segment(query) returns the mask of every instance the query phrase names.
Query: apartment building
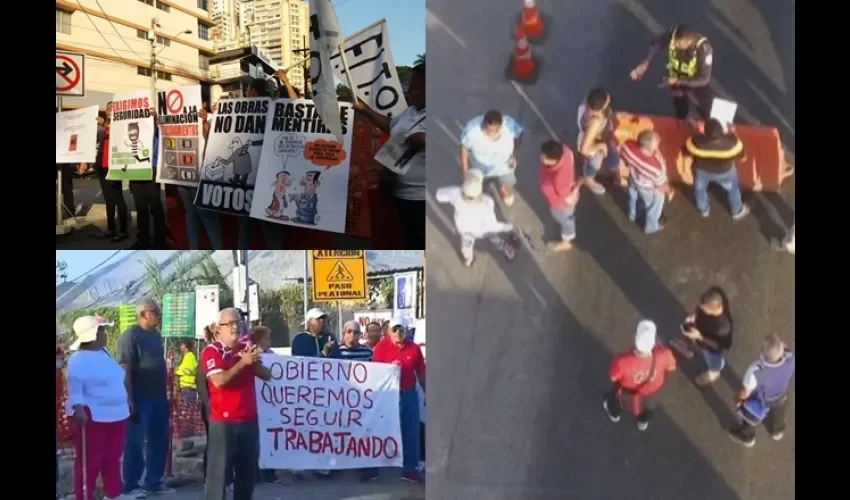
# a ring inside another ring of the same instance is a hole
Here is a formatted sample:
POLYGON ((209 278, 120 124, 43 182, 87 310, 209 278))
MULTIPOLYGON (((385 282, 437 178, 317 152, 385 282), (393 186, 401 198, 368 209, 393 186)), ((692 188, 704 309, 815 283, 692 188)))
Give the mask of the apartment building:
MULTIPOLYGON (((294 52, 310 46, 307 37, 309 29, 309 6, 304 0, 242 0, 240 8, 240 18, 239 22, 242 46, 256 46, 279 66, 285 67, 303 58, 305 54, 294 52)), ((288 76, 294 87, 304 91, 304 74, 303 65, 290 70, 288 76)))
POLYGON ((214 45, 209 39, 210 30, 216 25, 207 10, 207 0, 56 0, 56 49, 86 54, 85 78, 86 96, 65 98, 63 105, 71 107, 98 105, 103 109, 114 93, 149 88, 151 79, 149 32, 152 18, 157 18, 159 26, 155 29, 157 62, 157 87, 213 83, 209 73, 209 57, 215 54, 214 45))
POLYGON ((238 0, 208 0, 208 9, 210 16, 215 23, 215 27, 211 31, 210 38, 216 45, 217 50, 220 44, 226 44, 238 37, 237 24, 238 0))

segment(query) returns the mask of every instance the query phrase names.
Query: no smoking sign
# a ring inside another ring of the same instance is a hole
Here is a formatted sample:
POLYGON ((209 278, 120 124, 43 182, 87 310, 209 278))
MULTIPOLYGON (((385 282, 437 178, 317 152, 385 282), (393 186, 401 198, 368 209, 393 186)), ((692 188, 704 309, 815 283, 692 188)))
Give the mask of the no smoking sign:
POLYGON ((85 56, 77 53, 61 51, 56 51, 56 62, 55 66, 56 78, 56 96, 72 96, 81 97, 85 95, 85 82, 84 78, 85 56))
POLYGON ((178 89, 174 89, 167 93, 166 104, 170 115, 175 115, 181 113, 183 108, 184 100, 182 93, 178 89))

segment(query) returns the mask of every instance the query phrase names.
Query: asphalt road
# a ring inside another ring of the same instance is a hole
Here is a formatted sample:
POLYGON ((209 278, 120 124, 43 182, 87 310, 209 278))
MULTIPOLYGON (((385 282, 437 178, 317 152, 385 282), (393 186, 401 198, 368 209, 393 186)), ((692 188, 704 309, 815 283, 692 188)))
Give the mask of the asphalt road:
POLYGON ((642 84, 631 83, 627 73, 645 54, 649 39, 666 27, 686 21, 710 37, 715 49, 715 84, 739 103, 739 118, 778 126, 789 151, 794 150, 794 12, 791 0, 635 1, 598 0, 591 2, 537 1, 548 19, 549 38, 535 53, 543 59, 540 80, 533 86, 515 87, 503 78, 512 47, 511 31, 521 0, 460 1, 428 0, 428 10, 429 187, 427 251, 429 279, 429 330, 443 332, 429 343, 428 499, 485 498, 489 500, 610 499, 794 499, 795 407, 792 393, 785 441, 776 443, 760 429, 756 446, 747 450, 728 438, 723 428, 733 418, 731 398, 747 365, 757 357, 762 338, 772 331, 794 344, 794 257, 771 250, 770 239, 781 236, 793 217, 794 181, 788 181, 781 196, 748 195, 754 214, 733 224, 721 196, 714 197, 711 218, 701 220, 685 190, 666 209, 672 226, 651 239, 626 220, 623 195, 596 197, 584 191, 578 210, 577 248, 567 254, 551 254, 542 242, 558 235, 536 185, 538 144, 554 135, 574 147, 576 107, 590 88, 602 84, 613 93, 615 106, 626 111, 671 114, 669 98, 652 83, 661 79, 663 62, 658 58, 642 84), (737 333, 724 376, 712 390, 698 390, 690 380, 704 366, 698 361, 684 363, 662 391, 658 415, 646 433, 637 432, 628 416, 615 426, 600 407, 612 354, 631 347, 636 323, 644 316, 656 320, 662 337, 670 337, 700 293, 713 283, 724 287, 730 295, 737 333), (435 188, 459 183, 458 140, 461 124, 491 107, 522 121, 527 133, 519 155, 517 202, 509 210, 500 204, 503 216, 527 230, 536 246, 508 264, 483 241, 472 269, 461 266, 449 208, 433 203, 435 188))

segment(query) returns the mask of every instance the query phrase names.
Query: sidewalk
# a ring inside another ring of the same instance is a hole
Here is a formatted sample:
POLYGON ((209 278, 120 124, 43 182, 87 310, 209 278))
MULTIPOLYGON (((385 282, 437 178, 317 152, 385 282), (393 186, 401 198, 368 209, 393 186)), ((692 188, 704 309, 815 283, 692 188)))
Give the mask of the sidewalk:
POLYGON ((130 213, 130 227, 128 231, 131 236, 127 240, 117 243, 113 243, 108 240, 98 239, 106 230, 106 210, 105 201, 98 180, 93 177, 84 179, 74 178, 74 199, 77 210, 77 217, 65 220, 65 225, 74 228, 69 234, 56 237, 56 248, 71 250, 83 249, 116 250, 127 249, 135 242, 136 226, 136 213, 133 199, 129 191, 129 183, 123 182, 123 194, 130 213))

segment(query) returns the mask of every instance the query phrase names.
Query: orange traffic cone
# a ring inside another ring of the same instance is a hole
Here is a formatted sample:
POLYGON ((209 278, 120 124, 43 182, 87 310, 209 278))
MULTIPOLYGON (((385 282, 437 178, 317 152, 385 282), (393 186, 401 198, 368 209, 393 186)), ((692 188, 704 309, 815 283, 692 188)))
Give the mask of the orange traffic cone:
POLYGON ((538 8, 537 8, 535 0, 524 0, 524 4, 521 16, 520 22, 515 32, 515 38, 518 40, 524 36, 529 40, 533 42, 542 38, 544 34, 544 25, 538 8))
POLYGON ((517 40, 512 56, 511 73, 514 79, 519 80, 528 80, 532 78, 537 70, 536 63, 533 58, 531 47, 523 33, 523 36, 517 40))

